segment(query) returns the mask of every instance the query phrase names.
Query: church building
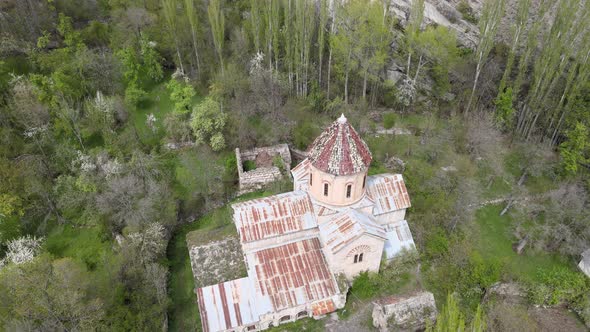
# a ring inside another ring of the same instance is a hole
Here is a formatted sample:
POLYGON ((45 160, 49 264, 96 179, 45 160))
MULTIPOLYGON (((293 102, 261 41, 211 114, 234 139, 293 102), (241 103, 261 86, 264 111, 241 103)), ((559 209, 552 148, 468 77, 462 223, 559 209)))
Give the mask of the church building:
POLYGON ((367 145, 343 115, 316 137, 309 150, 307 158, 291 170, 295 190, 290 192, 233 204, 233 220, 237 229, 244 255, 248 276, 243 278, 197 289, 198 303, 204 332, 225 331, 258 331, 306 317, 318 318, 345 306, 346 298, 346 279, 351 280, 363 271, 378 272, 382 259, 391 259, 403 249, 414 249, 414 243, 405 216, 410 200, 401 174, 382 174, 369 176, 368 172, 372 157, 367 145))

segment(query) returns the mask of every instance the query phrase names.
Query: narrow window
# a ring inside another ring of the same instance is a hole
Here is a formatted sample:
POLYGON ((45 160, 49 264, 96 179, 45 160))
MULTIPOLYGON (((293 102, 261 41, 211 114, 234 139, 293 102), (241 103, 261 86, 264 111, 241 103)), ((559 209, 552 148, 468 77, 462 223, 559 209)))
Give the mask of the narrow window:
POLYGON ((312 178, 313 174, 310 173, 310 177, 309 182, 310 186, 313 185, 313 176, 312 178))
POLYGON ((329 191, 329 187, 328 183, 324 183, 324 196, 328 196, 329 191))
POLYGON ((358 255, 360 256, 359 257, 358 262, 362 262, 363 258, 363 253, 362 253, 358 255))
POLYGON ((346 194, 346 198, 350 198, 351 196, 351 192, 352 186, 353 185, 349 184, 347 186, 346 194))
POLYGON ((354 263, 357 263, 358 261, 358 256, 360 255, 356 254, 354 256, 354 263))
POLYGON ((366 178, 366 174, 363 179, 362 189, 363 188, 364 189, 365 188, 366 178))

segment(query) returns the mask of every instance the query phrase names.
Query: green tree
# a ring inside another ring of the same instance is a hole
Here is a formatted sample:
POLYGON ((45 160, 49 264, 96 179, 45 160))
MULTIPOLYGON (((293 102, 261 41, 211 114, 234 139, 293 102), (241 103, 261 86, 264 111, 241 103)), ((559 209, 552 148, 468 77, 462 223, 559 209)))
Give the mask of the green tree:
POLYGON ((170 34, 174 41, 177 55, 181 71, 184 73, 184 68, 178 40, 177 7, 177 0, 163 0, 163 15, 167 24, 168 29, 170 34))
POLYGON ((513 107, 513 96, 511 87, 507 87, 503 92, 499 94, 495 101, 496 109, 496 122, 500 125, 505 128, 511 128, 515 111, 513 107))
POLYGON ((445 332, 452 331, 461 332, 465 331, 465 323, 463 315, 460 310, 454 295, 449 293, 447 296, 447 300, 441 311, 437 317, 437 320, 435 325, 428 330, 431 332, 445 332))
POLYGON ((225 20, 222 7, 222 0, 210 0, 208 7, 208 16, 216 52, 219 58, 220 65, 222 74, 224 70, 223 53, 224 42, 225 36, 225 20))
POLYGON ((465 110, 466 114, 470 111, 473 101, 474 96, 476 91, 480 75, 486 62, 490 52, 494 45, 494 42, 498 27, 501 19, 504 14, 505 0, 485 0, 481 17, 479 21, 479 27, 480 33, 478 45, 474 54, 476 64, 475 75, 471 92, 468 103, 465 110))
POLYGON ((566 173, 573 175, 578 172, 579 165, 587 162, 586 152, 590 146, 588 128, 582 122, 577 122, 574 127, 566 132, 567 139, 560 146, 560 152, 562 160, 562 166, 566 173))
POLYGON ((199 28, 199 18, 195 9, 195 0, 184 0, 184 8, 190 25, 191 31, 192 42, 196 60, 197 70, 200 74, 201 70, 200 67, 199 46, 198 48, 197 32, 199 28))
POLYGON ((199 104, 194 108, 191 121, 191 126, 196 139, 197 144, 202 144, 207 141, 214 151, 221 151, 225 146, 225 140, 222 132, 225 126, 227 119, 227 115, 221 110, 221 106, 218 102, 208 96, 199 104))
POLYGON ((170 93, 170 98, 174 104, 174 110, 181 114, 185 114, 189 112, 191 108, 192 103, 192 99, 195 94, 195 90, 189 82, 178 79, 173 77, 166 85, 166 86, 170 93))

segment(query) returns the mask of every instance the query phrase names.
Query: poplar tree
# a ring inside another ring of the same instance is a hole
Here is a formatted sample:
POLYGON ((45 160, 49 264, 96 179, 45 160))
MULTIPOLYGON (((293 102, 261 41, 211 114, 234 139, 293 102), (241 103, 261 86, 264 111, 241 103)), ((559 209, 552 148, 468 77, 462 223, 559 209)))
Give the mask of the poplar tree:
POLYGON ((423 0, 413 0, 410 10, 410 15, 407 27, 406 28, 406 46, 408 55, 407 62, 406 75, 410 78, 410 73, 412 58, 414 51, 416 41, 423 21, 425 5, 423 0))
POLYGON ((224 37, 225 23, 223 14, 221 6, 221 0, 210 0, 208 7, 208 16, 209 20, 214 43, 217 54, 218 54, 221 70, 222 74, 224 71, 223 55, 224 37))
POLYGON ((328 7, 327 0, 319 0, 319 13, 318 36, 318 83, 321 88, 322 82, 322 77, 323 57, 325 45, 326 26, 328 19, 328 7))
POLYGON ((585 24, 588 12, 579 12, 580 6, 580 0, 562 0, 558 5, 554 21, 548 32, 543 35, 542 42, 542 48, 533 65, 532 83, 523 107, 520 112, 516 130, 523 137, 528 140, 531 136, 541 115, 547 111, 551 104, 550 98, 569 65, 569 60, 577 49, 571 46, 579 39, 580 33, 585 31, 585 24))
POLYGON ((511 74, 513 68, 517 50, 520 45, 521 39, 529 17, 529 11, 531 3, 531 0, 518 0, 517 14, 514 22, 511 27, 511 43, 505 68, 498 90, 498 98, 503 93, 511 74))
POLYGON ((187 16, 191 29, 191 33, 194 51, 196 60, 197 70, 200 74, 200 61, 198 49, 197 37, 196 33, 199 27, 199 19, 196 11, 195 10, 195 5, 194 0, 184 0, 185 9, 187 16))
POLYGON ((505 0, 487 0, 484 4, 481 17, 479 23, 480 36, 479 37, 479 42, 475 52, 476 70, 471 93, 465 112, 468 113, 471 107, 481 72, 490 52, 493 47, 495 38, 499 24, 504 12, 505 0))
POLYGON ((261 15, 262 15, 260 5, 260 0, 250 0, 250 22, 252 38, 256 52, 260 52, 261 48, 261 36, 263 29, 261 15))
POLYGON ((177 4, 176 0, 163 0, 163 13, 168 27, 171 35, 174 40, 175 46, 180 68, 184 74, 184 69, 177 36, 177 4))
POLYGON ((275 65, 275 69, 278 70, 279 46, 279 38, 280 30, 279 32, 280 12, 280 2, 273 0, 265 0, 264 16, 265 28, 265 35, 267 51, 267 55, 269 63, 269 69, 272 69, 272 64, 273 56, 274 54, 275 65))
POLYGON ((297 95, 302 96, 307 95, 308 87, 308 83, 309 67, 311 55, 311 45, 314 32, 315 23, 314 20, 314 7, 312 2, 308 0, 298 0, 300 1, 295 1, 293 27, 295 47, 294 57, 295 69, 296 73, 295 78, 296 91, 297 95))

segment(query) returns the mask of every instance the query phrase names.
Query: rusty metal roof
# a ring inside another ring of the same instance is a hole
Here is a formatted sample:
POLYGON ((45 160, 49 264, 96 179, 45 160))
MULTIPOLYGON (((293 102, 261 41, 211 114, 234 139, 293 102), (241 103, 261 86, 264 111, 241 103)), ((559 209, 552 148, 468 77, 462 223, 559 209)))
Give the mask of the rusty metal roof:
POLYGON ((304 159, 304 160, 291 170, 294 182, 294 190, 302 190, 307 191, 309 187, 310 162, 308 158, 304 159))
POLYGON ((386 232, 387 240, 384 245, 384 249, 387 259, 390 259, 394 257, 398 254, 404 249, 408 250, 415 249, 415 244, 410 230, 408 224, 406 220, 402 220, 392 225, 388 225, 386 232))
POLYGON ((226 282, 197 289, 199 311, 204 332, 210 332, 227 330, 236 327, 254 324, 259 320, 260 312, 260 304, 256 296, 255 291, 250 278, 247 277, 226 282))
POLYGON ((307 193, 303 191, 295 191, 287 193, 252 200, 232 205, 234 212, 234 220, 242 242, 245 243, 264 239, 276 236, 317 227, 317 223, 312 204, 310 199, 307 193))
POLYGON ((351 243, 364 234, 372 235, 386 240, 386 234, 384 228, 367 215, 352 209, 350 209, 335 216, 319 226, 321 235, 325 245, 332 253, 336 253, 351 243))
POLYGON ((322 171, 336 175, 348 175, 358 173, 366 170, 370 165, 372 158, 370 151, 367 145, 343 115, 339 119, 334 122, 319 135, 310 146, 308 156, 312 165, 322 171))
POLYGON ((409 197, 403 178, 401 174, 381 174, 367 177, 367 185, 366 194, 375 204, 373 211, 374 216, 406 208, 411 206, 409 197))
POLYGON ((247 254, 248 264, 251 270, 249 273, 253 278, 259 296, 268 298, 274 311, 327 299, 339 293, 335 280, 328 267, 322 252, 319 238, 315 238, 303 240, 247 254))
POLYGON ((312 304, 312 311, 314 316, 320 316, 332 312, 336 310, 335 305, 332 299, 327 299, 329 300, 321 301, 312 304))

